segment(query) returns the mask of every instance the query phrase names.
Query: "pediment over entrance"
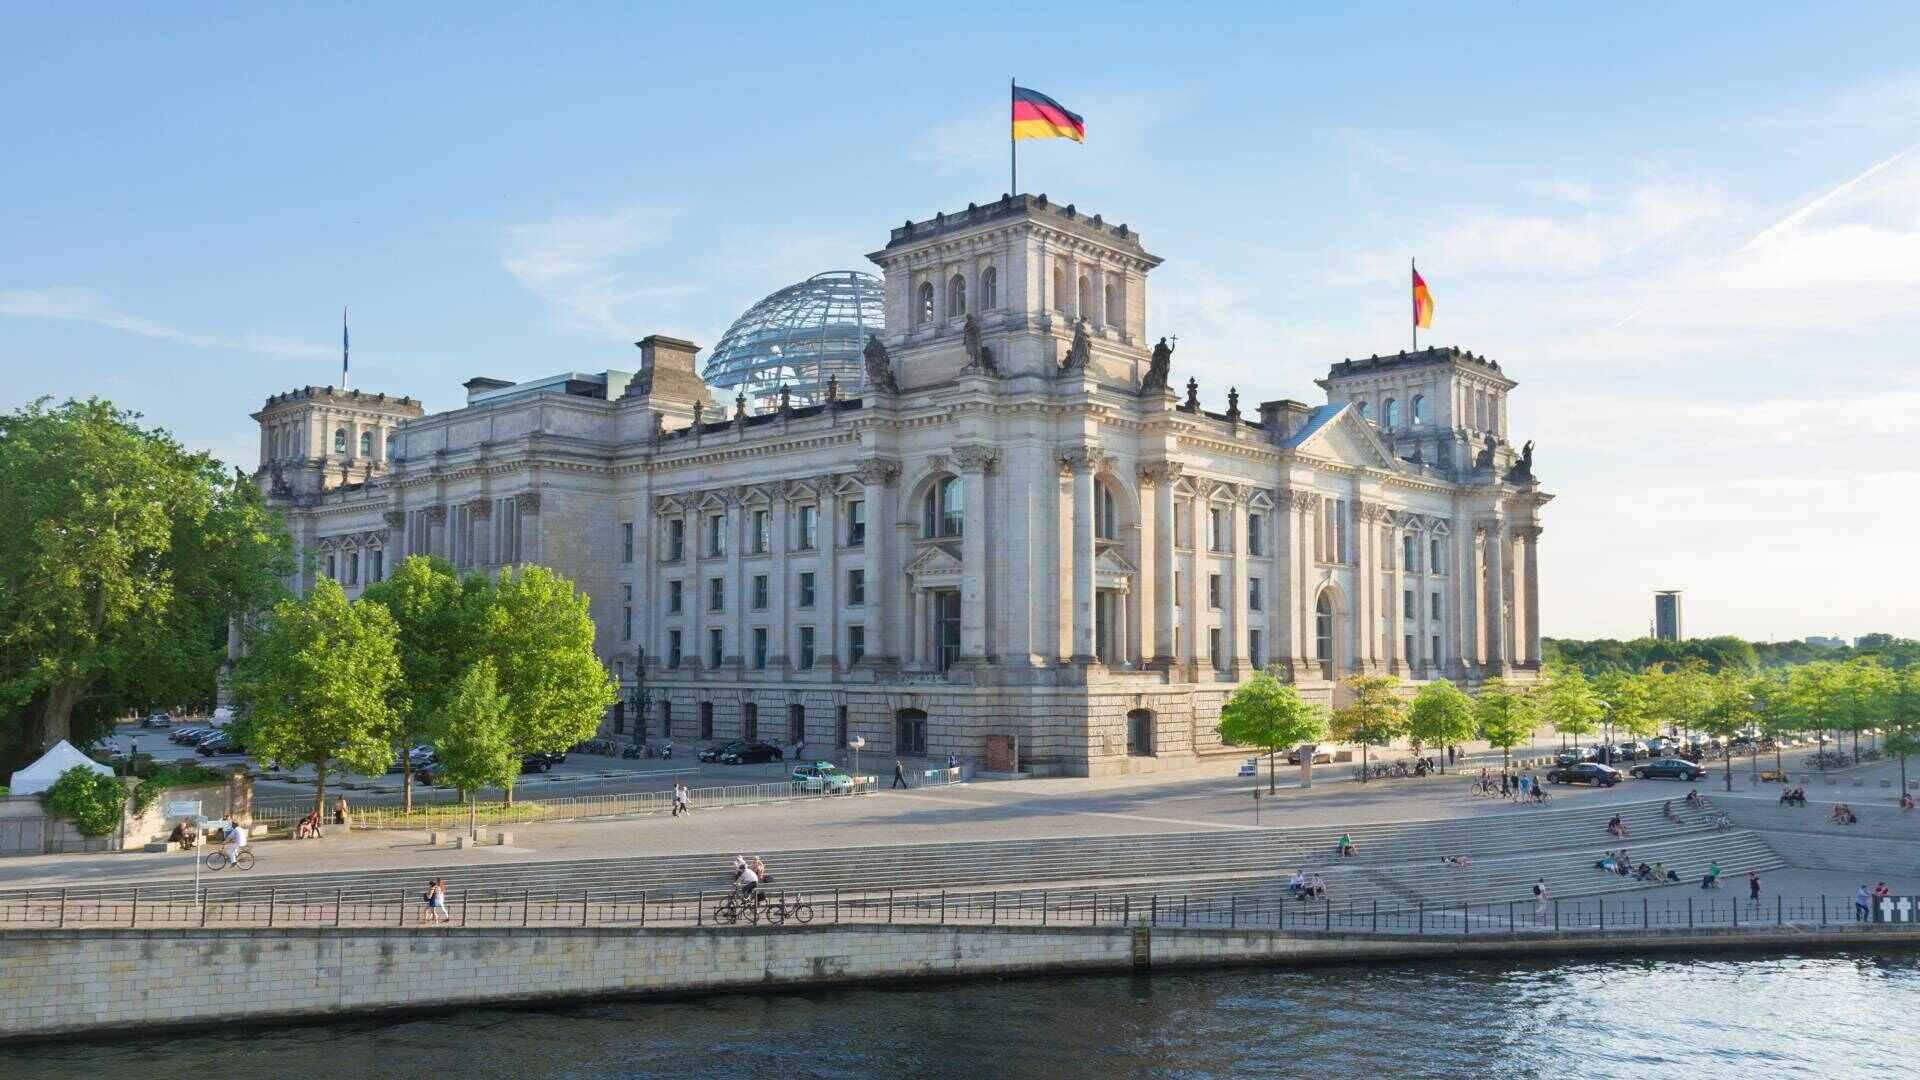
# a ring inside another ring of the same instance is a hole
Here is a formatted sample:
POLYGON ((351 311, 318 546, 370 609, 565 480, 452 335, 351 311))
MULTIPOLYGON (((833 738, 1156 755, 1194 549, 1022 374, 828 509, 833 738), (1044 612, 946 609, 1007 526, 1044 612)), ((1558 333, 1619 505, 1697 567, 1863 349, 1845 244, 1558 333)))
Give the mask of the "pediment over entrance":
POLYGON ((940 583, 949 580, 957 581, 963 565, 961 559, 946 546, 937 544, 928 547, 905 568, 909 576, 918 584, 940 583))
POLYGON ((1290 447, 1305 455, 1329 459, 1349 466, 1397 471, 1399 463, 1381 441, 1373 427, 1359 416, 1358 411, 1350 402, 1336 406, 1323 406, 1300 432, 1287 441, 1290 447))
POLYGON ((1136 568, 1128 561, 1117 547, 1109 547, 1099 552, 1095 562, 1096 572, 1123 575, 1130 575, 1136 572, 1136 568))

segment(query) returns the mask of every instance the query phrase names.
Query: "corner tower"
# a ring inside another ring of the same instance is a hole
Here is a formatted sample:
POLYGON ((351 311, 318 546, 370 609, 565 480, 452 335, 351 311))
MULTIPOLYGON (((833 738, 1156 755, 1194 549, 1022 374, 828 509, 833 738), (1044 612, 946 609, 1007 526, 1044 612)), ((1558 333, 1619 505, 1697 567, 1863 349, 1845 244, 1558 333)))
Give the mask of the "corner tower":
POLYGON ((260 427, 260 463, 254 477, 268 495, 312 495, 350 484, 362 484, 387 474, 396 451, 395 434, 402 423, 425 415, 421 404, 413 398, 310 386, 269 397, 261 410, 252 415, 260 427))
POLYGON ((967 316, 973 316, 994 369, 1003 377, 1053 376, 1065 358, 1080 324, 1086 325, 1090 348, 1087 369, 1096 376, 1135 385, 1145 368, 1146 277, 1162 260, 1144 250, 1139 235, 1128 227, 1052 203, 1043 195, 1016 195, 893 229, 887 247, 868 256, 885 274, 886 343, 896 363, 898 379, 904 391, 948 381, 972 362, 966 339, 967 316))

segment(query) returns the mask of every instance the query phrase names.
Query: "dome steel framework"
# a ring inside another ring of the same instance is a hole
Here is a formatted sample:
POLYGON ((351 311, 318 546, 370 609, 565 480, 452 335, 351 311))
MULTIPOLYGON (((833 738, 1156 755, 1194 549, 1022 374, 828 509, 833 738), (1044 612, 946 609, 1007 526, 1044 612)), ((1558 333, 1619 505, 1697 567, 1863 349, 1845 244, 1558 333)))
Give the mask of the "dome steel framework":
POLYGON ((732 324, 714 348, 703 369, 703 379, 716 388, 746 394, 759 412, 778 407, 781 386, 788 388, 794 406, 823 402, 829 377, 835 378, 842 396, 857 394, 865 385, 863 351, 868 336, 884 329, 884 285, 878 277, 856 271, 829 271, 777 291, 754 304, 732 324))

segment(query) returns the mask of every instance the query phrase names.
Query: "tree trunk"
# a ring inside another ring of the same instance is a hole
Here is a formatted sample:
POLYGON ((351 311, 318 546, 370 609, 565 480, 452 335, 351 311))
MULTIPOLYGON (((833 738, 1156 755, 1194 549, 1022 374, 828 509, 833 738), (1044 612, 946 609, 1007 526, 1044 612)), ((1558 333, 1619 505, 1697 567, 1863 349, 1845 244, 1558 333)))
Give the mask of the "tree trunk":
POLYGON ((413 773, 411 768, 410 751, 409 747, 403 760, 403 812, 410 814, 413 808, 413 773))
POLYGON ((1364 783, 1369 780, 1369 755, 1368 757, 1369 748, 1368 744, 1363 741, 1363 763, 1361 775, 1361 779, 1364 783))
POLYGON ((1728 793, 1732 793, 1731 776, 1732 754, 1728 753, 1725 758, 1725 789, 1728 793))
POLYGON ((88 693, 92 679, 65 679, 52 684, 43 692, 41 706, 34 731, 29 734, 25 749, 36 759, 59 741, 70 739, 72 711, 88 693))
POLYGON ((1270 788, 1269 792, 1271 796, 1276 793, 1275 778, 1276 763, 1275 756, 1277 751, 1276 748, 1269 748, 1269 780, 1270 788))
POLYGON ((322 820, 326 820, 325 807, 325 793, 327 772, 324 763, 316 763, 315 792, 314 812, 322 820))
POLYGON ((507 807, 511 807, 514 805, 513 798, 514 786, 510 781, 504 788, 504 802, 507 807))

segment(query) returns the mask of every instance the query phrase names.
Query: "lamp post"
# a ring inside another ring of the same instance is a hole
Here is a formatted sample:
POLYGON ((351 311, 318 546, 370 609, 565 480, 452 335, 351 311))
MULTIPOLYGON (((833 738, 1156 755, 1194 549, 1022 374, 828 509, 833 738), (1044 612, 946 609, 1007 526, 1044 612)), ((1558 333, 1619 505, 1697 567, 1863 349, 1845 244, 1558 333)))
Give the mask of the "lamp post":
POLYGON ((1612 715, 1613 703, 1601 699, 1596 699, 1596 703, 1603 711, 1603 724, 1606 734, 1606 741, 1602 755, 1604 763, 1610 766, 1613 764, 1614 748, 1612 736, 1612 715))

